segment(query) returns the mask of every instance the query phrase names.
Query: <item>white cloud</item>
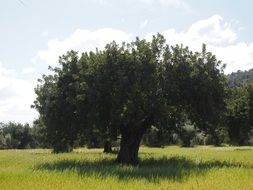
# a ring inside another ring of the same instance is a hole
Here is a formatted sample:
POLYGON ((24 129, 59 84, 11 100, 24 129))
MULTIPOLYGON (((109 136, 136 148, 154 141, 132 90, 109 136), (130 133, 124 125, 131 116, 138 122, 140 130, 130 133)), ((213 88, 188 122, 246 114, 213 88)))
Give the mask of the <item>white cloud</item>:
POLYGON ((190 36, 192 37, 192 39, 197 38, 200 40, 204 41, 206 43, 214 44, 233 43, 237 38, 237 34, 231 29, 230 24, 226 22, 222 24, 222 17, 218 15, 215 15, 205 20, 201 20, 193 24, 192 25, 187 32, 189 37, 190 36))
POLYGON ((35 68, 31 67, 26 67, 28 68, 24 68, 22 71, 23 74, 28 74, 35 73, 35 68))
POLYGON ((30 106, 33 102, 35 99, 34 86, 35 88, 35 81, 30 81, 18 78, 17 78, 13 75, 14 71, 6 68, 1 65, 0 66, 0 122, 3 121, 5 122, 10 121, 23 122, 21 123, 27 122, 31 122, 31 119, 35 118, 38 114, 34 111, 36 110, 31 110, 30 106))
MULTIPOLYGON (((232 28, 230 23, 223 21, 222 17, 218 15, 215 15, 207 19, 198 21, 194 23, 185 31, 178 32, 174 29, 165 30, 161 32, 165 37, 167 41, 170 45, 179 44, 183 44, 189 46, 192 50, 196 51, 200 51, 203 43, 207 44, 207 50, 212 52, 216 55, 218 59, 222 60, 227 65, 224 73, 230 73, 234 71, 241 70, 247 70, 253 68, 253 43, 238 42, 238 35, 235 29, 232 28)), ((154 33, 150 33, 146 35, 146 39, 150 39, 154 33)))
MULTIPOLYGON (((176 43, 181 43, 193 46, 194 47, 199 46, 199 44, 205 43, 211 45, 223 45, 230 44, 234 43, 237 38, 237 35, 235 31, 231 28, 230 24, 226 22, 222 24, 222 17, 218 15, 215 15, 207 19, 198 21, 194 23, 190 26, 188 30, 182 32, 178 32, 174 29, 169 29, 161 32, 165 36, 169 43, 175 44, 176 43)), ((153 33, 149 33, 151 34, 147 34, 147 38, 151 38, 149 37, 153 35, 153 33)))
POLYGON ((35 59, 35 60, 39 58, 49 64, 55 64, 59 61, 58 60, 59 55, 65 54, 67 51, 72 50, 76 50, 82 52, 94 50, 96 49, 94 48, 103 49, 106 44, 115 41, 119 43, 123 42, 124 41, 130 41, 133 36, 132 35, 119 30, 115 30, 110 28, 105 28, 103 29, 96 30, 94 31, 78 29, 75 31, 68 37, 62 40, 57 39, 51 40, 49 40, 48 45, 48 49, 46 50, 40 50, 37 55, 35 59))
POLYGON ((7 69, 2 66, 2 62, 0 62, 0 76, 3 75, 11 75, 15 73, 15 70, 11 69, 7 69))
MULTIPOLYGON (((177 31, 172 28, 162 31, 160 31, 165 37, 170 45, 179 44, 183 44, 189 46, 194 51, 201 51, 202 43, 207 43, 207 51, 212 51, 215 55, 227 65, 224 73, 231 73, 232 71, 243 70, 247 70, 253 68, 253 43, 248 43, 238 40, 238 32, 240 28, 233 29, 233 20, 230 22, 225 22, 220 15, 215 15, 207 19, 201 20, 194 23, 187 29, 183 31, 177 31)), ((45 50, 41 50, 38 52, 35 60, 39 58, 49 64, 55 64, 58 60, 58 56, 63 54, 67 51, 73 49, 81 52, 93 50, 96 48, 103 49, 106 44, 114 40, 118 42, 127 41, 131 41, 135 35, 121 31, 108 28, 93 31, 78 29, 72 33, 69 37, 61 40, 56 39, 48 41, 48 48, 45 50)), ((144 38, 150 39, 154 33, 148 33, 144 38)), ((143 28, 149 22, 145 20, 142 24, 143 28)))
POLYGON ((228 46, 210 46, 210 50, 212 50, 217 57, 225 63, 226 63, 226 67, 225 72, 228 73, 234 72, 238 70, 242 70, 242 71, 246 70, 253 69, 253 43, 252 43, 239 42, 228 46))

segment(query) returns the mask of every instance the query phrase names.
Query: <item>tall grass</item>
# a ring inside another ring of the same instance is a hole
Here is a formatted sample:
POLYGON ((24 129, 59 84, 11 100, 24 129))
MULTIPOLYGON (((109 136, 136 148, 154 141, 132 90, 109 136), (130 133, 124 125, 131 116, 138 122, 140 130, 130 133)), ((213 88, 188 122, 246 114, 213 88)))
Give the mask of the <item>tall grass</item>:
POLYGON ((33 150, 0 150, 0 190, 19 189, 76 189, 74 190, 83 189, 230 189, 253 189, 253 148, 249 147, 222 147, 218 148, 210 147, 182 148, 172 146, 161 149, 157 148, 149 148, 141 147, 140 152, 141 163, 136 167, 114 164, 115 154, 103 154, 101 149, 76 149, 73 153, 61 154, 51 154, 49 150, 43 150, 39 149, 33 150))

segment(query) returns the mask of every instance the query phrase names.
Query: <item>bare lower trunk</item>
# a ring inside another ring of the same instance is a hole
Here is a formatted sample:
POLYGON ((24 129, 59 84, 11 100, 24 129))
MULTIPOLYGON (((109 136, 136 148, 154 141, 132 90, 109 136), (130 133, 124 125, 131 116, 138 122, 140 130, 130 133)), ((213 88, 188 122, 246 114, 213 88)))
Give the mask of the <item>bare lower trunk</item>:
POLYGON ((138 130, 140 131, 124 132, 122 134, 121 142, 120 146, 120 150, 117 157, 116 162, 121 163, 127 164, 136 165, 139 163, 138 154, 139 149, 141 140, 143 136, 144 132, 144 130, 138 130))
POLYGON ((153 121, 153 116, 150 114, 138 122, 133 122, 127 126, 122 126, 121 131, 121 137, 120 150, 117 157, 116 162, 126 164, 136 165, 139 163, 138 154, 140 143, 144 134, 146 131, 151 125, 153 121))

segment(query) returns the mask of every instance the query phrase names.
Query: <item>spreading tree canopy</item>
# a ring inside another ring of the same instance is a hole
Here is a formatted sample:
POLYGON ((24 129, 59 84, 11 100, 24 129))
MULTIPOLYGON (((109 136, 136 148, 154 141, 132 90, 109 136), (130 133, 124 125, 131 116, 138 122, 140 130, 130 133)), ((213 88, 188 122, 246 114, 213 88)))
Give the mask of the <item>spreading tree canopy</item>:
POLYGON ((87 136, 95 131, 106 140, 121 137, 120 149, 116 161, 120 163, 138 164, 138 152, 141 140, 145 132, 152 126, 171 131, 178 131, 187 122, 203 130, 213 131, 219 124, 224 109, 225 83, 221 62, 217 61, 216 57, 206 50, 205 44, 200 52, 193 52, 181 45, 169 46, 162 35, 158 34, 150 42, 137 38, 133 43, 124 43, 120 45, 114 42, 107 45, 103 51, 85 52, 79 57, 77 52, 71 51, 60 57, 60 67, 52 69, 54 74, 43 77, 35 90, 37 98, 33 105, 38 111, 46 126, 48 139, 56 152, 72 150, 74 140, 81 135, 87 136))

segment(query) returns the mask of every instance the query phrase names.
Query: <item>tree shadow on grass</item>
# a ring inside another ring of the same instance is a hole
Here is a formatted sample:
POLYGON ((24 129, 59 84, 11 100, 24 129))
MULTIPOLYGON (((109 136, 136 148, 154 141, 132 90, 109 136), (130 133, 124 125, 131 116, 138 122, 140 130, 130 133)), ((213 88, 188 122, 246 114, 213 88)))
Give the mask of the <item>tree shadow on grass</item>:
POLYGON ((184 157, 172 157, 168 158, 164 157, 162 158, 154 158, 144 159, 137 167, 116 164, 113 160, 109 160, 107 159, 95 161, 91 161, 83 160, 85 161, 69 160, 64 160, 51 163, 44 163, 39 165, 34 169, 38 170, 57 171, 63 172, 66 171, 70 171, 77 172, 81 176, 88 176, 94 174, 103 177, 112 176, 116 177, 121 180, 141 179, 145 179, 151 182, 157 182, 161 179, 165 179, 177 181, 180 181, 189 177, 193 175, 203 175, 208 172, 208 170, 215 168, 219 169, 224 168, 234 168, 239 167, 253 169, 253 166, 249 165, 243 165, 242 163, 238 163, 223 161, 205 161, 197 163, 184 157))

